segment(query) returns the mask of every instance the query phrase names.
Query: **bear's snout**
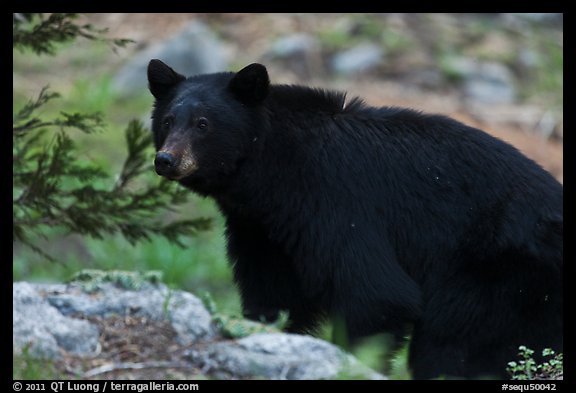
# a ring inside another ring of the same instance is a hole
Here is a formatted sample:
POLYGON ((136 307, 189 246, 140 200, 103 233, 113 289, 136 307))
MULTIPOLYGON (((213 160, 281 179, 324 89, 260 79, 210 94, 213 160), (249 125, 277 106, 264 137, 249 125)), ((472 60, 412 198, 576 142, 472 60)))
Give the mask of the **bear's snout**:
POLYGON ((197 164, 193 157, 189 154, 187 150, 181 154, 175 154, 169 151, 163 150, 157 152, 154 161, 155 169, 158 175, 166 177, 172 180, 178 180, 190 175, 197 169, 197 164), (181 159, 183 153, 185 159, 181 159))
POLYGON ((172 177, 175 173, 178 166, 178 159, 172 154, 168 152, 163 151, 159 151, 156 155, 154 162, 155 168, 158 175, 169 177, 172 177))

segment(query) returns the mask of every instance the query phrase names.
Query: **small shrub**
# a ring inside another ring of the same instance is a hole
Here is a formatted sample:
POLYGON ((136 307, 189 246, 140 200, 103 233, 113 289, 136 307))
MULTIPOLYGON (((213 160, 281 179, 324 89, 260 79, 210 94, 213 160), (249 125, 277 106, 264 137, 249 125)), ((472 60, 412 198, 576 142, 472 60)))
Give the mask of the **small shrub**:
POLYGON ((552 379, 558 379, 562 377, 563 373, 563 353, 556 354, 553 350, 547 348, 542 351, 542 358, 545 360, 541 363, 538 363, 534 358, 534 350, 530 349, 525 346, 520 346, 518 355, 520 360, 516 361, 512 361, 508 363, 507 371, 511 374, 511 379, 516 380, 552 379))

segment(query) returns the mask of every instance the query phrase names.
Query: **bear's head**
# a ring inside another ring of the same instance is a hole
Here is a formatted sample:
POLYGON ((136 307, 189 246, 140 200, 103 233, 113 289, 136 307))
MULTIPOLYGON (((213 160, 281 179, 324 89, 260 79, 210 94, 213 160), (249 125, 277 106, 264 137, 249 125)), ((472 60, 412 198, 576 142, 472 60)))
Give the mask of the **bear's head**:
POLYGON ((152 127, 154 142, 157 151, 154 163, 157 174, 176 181, 198 192, 206 194, 224 185, 246 156, 251 142, 257 139, 259 107, 268 95, 269 79, 266 68, 260 64, 251 64, 236 73, 226 72, 193 76, 188 78, 178 73, 160 60, 154 59, 149 62, 148 69, 149 88, 155 100, 152 116, 152 127))

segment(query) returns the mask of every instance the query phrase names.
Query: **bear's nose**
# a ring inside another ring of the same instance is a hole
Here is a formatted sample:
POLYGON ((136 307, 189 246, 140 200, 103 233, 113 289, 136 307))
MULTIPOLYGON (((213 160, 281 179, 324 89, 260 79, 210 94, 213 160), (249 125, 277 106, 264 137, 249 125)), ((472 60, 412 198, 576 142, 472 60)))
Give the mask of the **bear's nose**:
POLYGON ((156 155, 154 163, 156 171, 159 175, 167 175, 174 171, 176 166, 176 159, 174 155, 170 153, 163 151, 159 151, 156 155))

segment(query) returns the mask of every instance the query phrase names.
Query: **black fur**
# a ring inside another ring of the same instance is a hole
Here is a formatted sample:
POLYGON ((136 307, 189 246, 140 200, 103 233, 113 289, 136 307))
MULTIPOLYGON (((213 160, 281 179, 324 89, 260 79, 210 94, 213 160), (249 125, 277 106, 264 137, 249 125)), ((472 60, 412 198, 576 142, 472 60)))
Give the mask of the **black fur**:
MULTIPOLYGON (((344 319, 351 339, 387 330, 400 337, 413 325, 409 362, 416 379, 450 376, 473 378, 488 375, 505 378, 506 363, 514 359, 519 345, 525 345, 538 351, 547 346, 562 351, 563 188, 551 175, 509 145, 489 135, 444 116, 424 114, 408 109, 390 107, 374 108, 355 98, 346 103, 344 94, 298 86, 269 85, 265 67, 252 65, 251 71, 194 76, 157 94, 152 125, 157 149, 162 148, 167 138, 180 138, 198 162, 198 169, 179 182, 200 194, 214 197, 225 217, 228 251, 247 317, 273 320, 280 310, 290 310, 291 332, 310 332, 322 317, 333 314, 344 319), (199 116, 208 119, 209 128, 201 132, 193 126, 199 116), (173 119, 169 129, 160 125, 167 116, 173 119)), ((150 79, 151 92, 156 92, 154 78, 150 79)), ((157 75, 159 67, 155 63, 152 74, 157 75)))

